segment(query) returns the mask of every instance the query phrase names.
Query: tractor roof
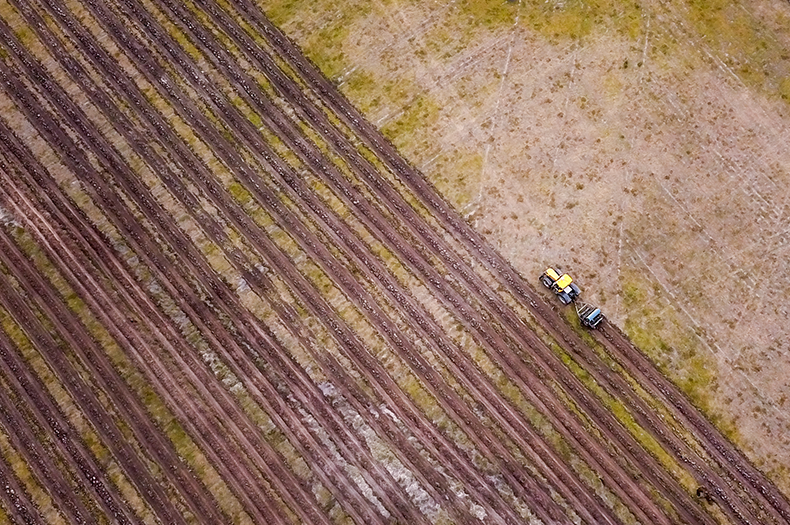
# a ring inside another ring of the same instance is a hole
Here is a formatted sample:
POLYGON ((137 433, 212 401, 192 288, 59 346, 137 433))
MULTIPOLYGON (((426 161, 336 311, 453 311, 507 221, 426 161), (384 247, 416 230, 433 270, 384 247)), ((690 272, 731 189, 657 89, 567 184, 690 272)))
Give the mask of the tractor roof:
POLYGON ((572 280, 572 278, 567 274, 563 274, 557 281, 556 279, 556 284, 559 289, 563 289, 567 287, 571 284, 572 280))
POLYGON ((545 272, 546 275, 556 282, 559 278, 560 280, 560 275, 552 268, 548 268, 545 272))

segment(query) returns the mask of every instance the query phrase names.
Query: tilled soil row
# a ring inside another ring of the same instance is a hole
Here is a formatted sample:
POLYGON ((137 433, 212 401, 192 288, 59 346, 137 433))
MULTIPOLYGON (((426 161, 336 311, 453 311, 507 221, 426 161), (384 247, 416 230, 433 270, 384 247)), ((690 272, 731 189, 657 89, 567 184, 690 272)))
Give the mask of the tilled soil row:
MULTIPOLYGON (((334 269, 329 268, 330 275, 333 277, 335 282, 342 283, 346 289, 353 286, 355 281, 348 273, 342 274, 343 270, 335 265, 334 269)), ((366 296, 358 288, 350 291, 352 297, 356 296, 358 305, 367 305, 367 311, 374 310, 378 307, 372 297, 366 296), (359 296, 361 292, 364 296, 359 296)), ((313 252, 315 255, 315 250, 319 250, 322 246, 320 243, 316 243, 314 239, 310 238, 306 238, 306 234, 293 231, 294 225, 288 231, 294 233, 297 238, 305 239, 302 246, 314 247, 313 252)), ((391 329, 386 326, 383 313, 379 311, 373 313, 382 333, 391 333, 391 329)), ((427 377, 424 371, 421 376, 431 385, 436 385, 435 388, 444 388, 443 382, 434 375, 431 377, 427 377)), ((326 261, 332 261, 332 257, 325 252, 316 256, 317 260, 326 265, 326 261)), ((413 349, 405 348, 408 358, 413 360, 416 354, 413 349)), ((406 347, 410 346, 408 342, 401 340, 393 342, 393 344, 406 347)), ((430 367, 425 363, 421 363, 418 369, 430 371, 430 367)), ((234 128, 239 129, 243 124, 238 121, 231 122, 234 128)), ((286 217, 282 219, 287 223, 293 225, 293 220, 289 221, 286 217)), ((455 407, 462 406, 460 400, 456 400, 455 407)), ((215 191, 209 191, 209 195, 216 195, 215 191)), ((467 421, 470 416, 464 416, 464 421, 467 421)), ((528 445, 524 450, 528 450, 533 447, 528 445)), ((268 196, 266 199, 271 202, 272 197, 268 196)), ((437 397, 442 397, 447 397, 440 393, 437 397)), ((283 265, 277 265, 278 268, 282 269, 283 265)), ((518 431, 512 434, 518 436, 518 431)), ((364 269, 366 264, 359 267, 364 269)), ((475 419, 474 414, 470 418, 475 419)), ((446 388, 442 391, 446 392, 446 388)))
MULTIPOLYGON (((56 408, 53 400, 48 398, 45 386, 37 381, 20 356, 10 348, 4 355, 6 359, 0 366, 7 375, 6 379, 18 400, 32 415, 32 427, 41 432, 45 429, 56 439, 51 442, 59 449, 61 458, 74 466, 74 476, 77 483, 90 493, 94 503, 101 506, 102 515, 120 523, 141 523, 124 501, 98 464, 95 457, 86 449, 67 418, 56 408)), ((60 304, 51 302, 51 289, 31 271, 31 262, 23 258, 17 247, 4 236, 0 234, 0 260, 14 275, 28 298, 34 299, 35 307, 56 324, 60 338, 68 343, 87 343, 83 333, 77 335, 67 330, 75 326, 62 317, 65 309, 60 304), (77 336, 81 341, 74 341, 77 336)), ((146 477, 147 471, 138 460, 129 470, 129 475, 134 479, 157 486, 152 478, 146 477)), ((125 447, 114 451, 122 461, 135 456, 125 447)), ((34 311, 29 305, 26 312, 18 308, 20 303, 16 303, 12 315, 30 314, 35 317, 34 311)), ((41 331, 46 330, 43 326, 30 323, 24 329, 41 331)), ((56 347, 48 347, 48 353, 62 351, 56 347)), ((111 427, 106 418, 102 427, 111 427)), ((38 335, 38 341, 45 341, 44 336, 38 335)), ((118 434, 111 434, 110 438, 118 439, 118 434)))
POLYGON ((782 493, 728 440, 699 411, 653 364, 616 326, 607 323, 596 338, 608 350, 610 355, 656 399, 669 409, 676 421, 685 428, 693 430, 699 444, 713 461, 709 463, 696 461, 691 457, 685 461, 699 473, 703 481, 702 486, 710 493, 730 507, 734 506, 730 499, 736 498, 747 503, 753 511, 776 523, 790 522, 790 505, 782 493), (761 496, 758 500, 749 499, 756 492, 761 496), (722 483, 719 469, 728 479, 722 483), (713 470, 707 466, 713 462, 718 469, 713 470), (734 494, 729 487, 735 487, 738 491, 734 494))
MULTIPOLYGON (((72 477, 73 472, 64 473, 59 467, 56 459, 51 452, 38 438, 13 401, 9 396, 3 395, 0 399, 0 422, 15 449, 22 457, 26 458, 26 464, 42 484, 47 487, 48 492, 54 503, 63 516, 75 523, 88 523, 92 516, 75 485, 76 481, 72 477)), ((0 292, 3 292, 2 303, 3 308, 13 307, 21 304, 20 298, 9 295, 5 296, 6 292, 13 293, 0 281, 0 292)))
MULTIPOLYGON (((127 325, 124 329, 124 334, 128 335, 134 348, 147 351, 140 357, 141 368, 149 373, 149 378, 159 378, 153 384, 159 386, 160 392, 181 419, 187 429, 191 430, 199 437, 201 436, 200 427, 190 423, 194 421, 206 425, 208 420, 202 413, 205 409, 196 409, 198 403, 194 400, 195 396, 193 392, 188 392, 178 386, 173 376, 163 369, 157 352, 151 351, 149 343, 140 340, 138 335, 131 326, 127 325)), ((216 461, 218 470, 230 480, 234 480, 237 468, 234 464, 237 452, 222 452, 222 447, 215 436, 222 436, 226 432, 210 427, 204 433, 208 442, 199 441, 211 457, 216 461), (221 455, 216 454, 215 450, 220 450, 221 455)), ((126 317, 122 311, 117 308, 108 297, 101 297, 106 291, 93 287, 80 296, 91 306, 96 306, 96 296, 100 297, 99 307, 105 309, 121 319, 126 317)), ((196 513, 202 520, 218 523, 224 523, 228 520, 219 516, 212 518, 216 513, 209 508, 196 513)), ((262 512, 261 519, 265 518, 273 522, 280 522, 278 512, 272 512, 266 507, 262 512)), ((154 313, 149 309, 146 316, 141 314, 140 319, 156 321, 167 324, 160 314, 154 313)), ((180 335, 176 330, 171 330, 165 335, 160 335, 161 339, 166 341, 165 336, 177 341, 180 335)), ((125 336, 119 334, 113 328, 112 321, 108 322, 105 317, 105 325, 122 341, 125 336)), ((250 501, 243 502, 251 509, 255 509, 262 504, 250 501)), ((250 486, 242 490, 243 485, 237 485, 237 489, 243 495, 250 491, 250 486)), ((204 488, 201 495, 205 499, 211 499, 204 488)), ((133 282, 131 277, 127 274, 126 288, 131 288, 127 282, 133 282)), ((126 303, 129 312, 134 312, 135 308, 126 303)), ((191 362, 192 367, 203 366, 198 362, 191 362)), ((176 460, 172 463, 162 463, 165 465, 178 464, 181 460, 176 460)), ((143 301, 150 303, 152 299, 144 296, 143 301)), ((139 292, 137 297, 133 299, 139 301, 143 292, 139 292)), ((181 375, 188 369, 186 365, 181 369, 181 375)), ((220 418, 213 416, 210 421, 216 421, 220 418)), ((104 250, 103 256, 107 256, 107 250, 104 250)), ((63 245, 63 241, 55 238, 63 245)), ((78 283, 75 288, 80 290, 78 283)), ((69 284, 75 285, 75 280, 69 284)), ((251 515, 258 516, 253 511, 251 515)), ((277 504, 272 506, 277 509, 277 504)))
MULTIPOLYGON (((313 94, 318 97, 351 129, 401 178, 444 225, 482 263, 499 279, 522 304, 529 305, 534 315, 546 325, 563 326, 564 339, 578 339, 559 317, 547 307, 539 296, 502 257, 498 254, 452 210, 414 169, 398 156, 390 143, 347 102, 282 33, 278 30, 249 3, 243 3, 248 19, 255 19, 261 29, 260 34, 266 37, 279 56, 301 75, 301 80, 312 87, 313 94), (544 305, 538 310, 537 304, 544 305)), ((688 400, 647 361, 642 354, 634 349, 635 354, 623 363, 629 372, 637 371, 640 360, 658 377, 662 388, 674 394, 669 405, 682 413, 695 414, 690 419, 698 441, 707 450, 721 450, 721 469, 743 479, 752 489, 749 495, 732 493, 731 481, 723 480, 719 490, 730 491, 733 501, 747 499, 756 492, 761 501, 745 504, 754 509, 762 509, 786 520, 790 506, 784 496, 728 441, 704 419, 688 400)), ((735 503, 740 509, 731 509, 731 513, 748 512, 742 503, 735 503)))
MULTIPOLYGON (((694 506, 687 493, 675 488, 674 493, 670 492, 670 497, 675 503, 676 507, 680 508, 681 513, 685 514, 685 519, 690 519, 692 516, 685 512, 686 506, 693 508, 694 506), (682 505, 678 502, 684 503, 682 505)), ((655 486, 662 487, 668 484, 666 474, 660 466, 654 466, 653 474, 658 480, 655 486)), ((625 437, 626 446, 629 450, 633 450, 635 448, 635 443, 632 438, 625 437)), ((252 46, 249 41, 242 43, 241 47, 248 50, 252 48, 252 46)), ((695 516, 692 518, 698 521, 706 519, 699 516, 701 515, 697 511, 695 516)), ((268 115, 270 114, 269 108, 263 108, 260 114, 268 115)), ((240 81, 239 84, 246 87, 252 84, 248 81, 240 81)), ((438 282, 434 275, 427 278, 428 282, 438 282)), ((322 171, 320 167, 314 167, 314 170, 319 171, 327 172, 325 166, 322 171)), ((406 258, 411 262, 413 261, 407 254, 406 258)), ((362 267, 368 266, 368 263, 363 263, 362 267)), ((266 68, 267 74, 271 69, 266 68)), ((555 411, 547 411, 553 414, 555 411)), ((403 256, 402 250, 399 255, 403 256)), ((412 264, 412 268, 414 268, 415 264, 412 264)), ((282 131, 279 135, 283 136, 282 131)), ((344 191, 348 191, 346 187, 344 191)), ((419 269, 419 262, 417 266, 419 269)), ((321 129, 325 129, 322 126, 321 129)), ((394 245, 398 247, 398 244, 394 245)))
MULTIPOLYGON (((30 306, 21 301, 7 283, 3 283, 3 300, 11 301, 16 296, 16 301, 6 306, 32 340, 72 395, 78 402, 114 455, 125 468, 128 475, 139 483, 140 493, 148 496, 150 504, 164 516, 170 516, 174 522, 179 522, 179 513, 174 510, 172 503, 162 490, 161 484, 151 478, 135 452, 130 449, 119 428, 99 402, 91 386, 84 383, 49 331, 36 321, 37 317, 30 306)), ((88 452, 78 453, 79 444, 70 443, 63 434, 67 424, 58 422, 50 411, 47 421, 54 426, 51 432, 79 475, 78 484, 86 490, 93 492, 94 500, 104 506, 105 516, 113 516, 121 522, 132 522, 137 521, 123 515, 129 511, 122 511, 123 504, 119 503, 119 496, 112 493, 107 481, 100 477, 101 469, 87 465, 90 461, 88 452)), ((40 294, 51 290, 43 284, 42 277, 35 284, 31 283, 31 261, 23 261, 17 248, 5 238, 0 238, 3 261, 23 284, 27 296, 39 298, 38 307, 53 316, 48 317, 59 324, 63 321, 59 316, 64 309, 62 305, 57 317, 53 311, 57 304, 40 298, 40 294)), ((83 356, 83 362, 91 364, 97 362, 98 367, 108 368, 107 360, 102 360, 102 355, 91 352, 93 346, 88 336, 83 333, 78 344, 75 339, 80 336, 60 326, 57 334, 83 356)), ((118 382, 111 385, 100 380, 106 391, 115 393, 118 389, 118 382)), ((36 391, 30 389, 28 395, 45 396, 46 390, 36 391)), ((143 428, 148 421, 148 417, 138 418, 143 428)), ((96 372, 96 368, 88 366, 89 370, 96 372)), ((170 461, 177 461, 174 453, 170 461)), ((97 371, 92 377, 100 377, 97 371)), ((131 416, 126 421, 135 421, 131 416)), ((17 361, 14 366, 22 367, 17 361)))
MULTIPOLYGON (((236 481, 236 494, 248 504, 250 509, 258 509, 252 513, 260 519, 277 520, 277 513, 272 514, 266 503, 268 488, 261 484, 264 479, 283 486, 279 491, 281 497, 290 501, 289 507, 298 514, 303 514, 305 520, 318 524, 325 519, 324 514, 316 510, 311 511, 293 499, 298 492, 310 490, 302 482, 294 481, 293 474, 284 465, 276 475, 270 469, 283 461, 262 440, 238 406, 233 403, 214 375, 206 372, 199 362, 182 366, 182 372, 193 377, 192 386, 201 394, 205 406, 213 406, 217 415, 209 420, 197 410, 185 421, 203 421, 210 426, 201 433, 207 441, 203 449, 212 454, 222 451, 215 459, 215 467, 226 472, 232 481, 239 476, 245 481, 236 481), (260 474, 254 474, 244 459, 253 458, 256 470, 261 469, 260 474), (257 498, 250 498, 249 492, 253 486, 260 491, 257 498), (219 441, 219 437, 227 434, 236 438, 219 441), (203 373, 200 379, 194 378, 195 373, 203 373), (234 468, 229 469, 227 463, 235 463, 234 468)), ((84 168, 90 164, 84 162, 71 166, 77 174, 89 177, 85 179, 86 186, 95 189, 94 198, 107 210, 117 211, 123 215, 123 219, 115 218, 116 226, 127 234, 126 238, 145 245, 147 252, 138 248, 136 253, 160 258, 157 266, 149 263, 149 267, 164 272, 158 281, 181 301, 180 305, 219 352, 230 343, 226 341, 218 342, 217 337, 228 338, 215 319, 215 315, 191 289, 184 276, 175 275, 166 269, 174 267, 164 262, 161 253, 127 210, 120 205, 120 198, 111 199, 112 192, 94 170, 84 168), (212 328, 206 327, 204 319, 213 324, 212 328)), ((94 151, 100 158, 113 148, 95 134, 88 143, 95 144, 94 151)), ((30 115, 45 119, 48 115, 43 107, 34 108, 29 99, 23 105, 30 115)), ((135 197, 145 202, 140 207, 148 212, 156 206, 145 193, 138 192, 135 197)), ((350 509, 359 508, 364 515, 372 510, 358 496, 356 506, 347 505, 350 509)), ((156 231, 172 235, 176 229, 173 224, 163 225, 156 231)), ((204 262, 204 267, 193 267, 196 274, 209 275, 211 271, 204 262)), ((61 146, 63 154, 80 150, 75 145, 61 146)), ((197 260, 196 255, 180 253, 184 261, 197 260)), ((326 472, 338 469, 325 457, 326 472)), ((117 160, 110 165, 117 172, 125 168, 117 160)), ((86 119, 76 124, 79 130, 88 130, 86 119)), ((24 89, 17 84, 14 94, 18 96, 24 89)), ((324 454, 323 448, 315 444, 316 454, 324 454)), ((292 442, 299 444, 305 440, 303 435, 301 440, 292 437, 292 442)), ((56 124, 51 123, 41 129, 52 130, 56 124)), ((181 237, 180 244, 184 246, 192 244, 181 237)), ((64 134, 57 138, 69 142, 64 134)), ((291 427, 282 424, 286 433, 291 427)), ((327 475, 323 470, 319 470, 319 476, 327 475)), ((72 115, 80 113, 73 107, 72 115)), ((48 93, 56 93, 54 86, 48 93)), ((160 209, 159 217, 165 217, 160 209)))
MULTIPOLYGON (((356 439, 347 434, 345 436, 341 435, 340 439, 336 438, 339 448, 344 449, 347 442, 354 444, 356 439)), ((369 471, 374 471, 379 468, 377 465, 361 464, 359 466, 363 473, 363 476, 367 476, 369 471)), ((351 453, 347 450, 345 450, 347 456, 353 458, 359 456, 364 457, 365 453, 351 453)), ((206 286, 209 289, 215 288, 222 285, 219 283, 207 283, 206 286)), ((264 398, 270 398, 279 399, 279 396, 273 394, 270 392, 264 398)), ((407 515, 411 512, 411 508, 409 506, 405 506, 405 511, 407 515)), ((247 336, 247 340, 252 340, 250 334, 246 333, 243 335, 247 336)), ((208 228, 210 231, 217 232, 216 224, 214 228, 208 228)), ((294 426, 296 422, 290 421, 287 426, 294 426)), ((158 165, 154 164, 157 168, 161 168, 164 166, 158 165)), ((388 478, 390 477, 386 474, 379 474, 388 478)), ((239 315, 235 312, 231 312, 235 315, 239 315)), ((385 490, 380 492, 386 494, 385 490)), ((405 519, 402 515, 400 519, 405 519)), ((303 437, 300 441, 304 441, 303 437)), ((318 448, 318 444, 314 445, 318 448)), ((396 508, 394 504, 392 508, 396 508)), ((183 188, 180 189, 183 193, 183 188)))
MULTIPOLYGON (((404 302, 404 296, 400 295, 396 297, 392 297, 394 292, 390 292, 393 288, 393 280, 388 280, 382 281, 380 276, 382 272, 380 272, 378 277, 379 285, 382 289, 387 290, 392 299, 395 304, 401 305, 408 304, 404 302)), ((420 312, 416 315, 414 314, 415 310, 413 308, 409 313, 411 314, 411 318, 410 322, 425 325, 427 321, 425 320, 431 318, 424 312, 420 312)), ((375 267, 377 263, 376 259, 364 258, 360 261, 358 257, 357 267, 364 269, 375 267)), ((275 109, 273 105, 269 103, 268 107, 261 108, 260 114, 265 115, 264 120, 267 120, 271 118, 272 113, 275 109)), ((621 480, 617 480, 613 484, 621 490, 620 493, 625 495, 627 488, 627 483, 622 482, 622 477, 621 480)), ((219 66, 228 77, 239 77, 239 74, 234 74, 233 71, 227 71, 227 65, 224 66, 220 60, 219 66)), ((313 165, 313 169, 318 172, 328 173, 326 172, 332 169, 324 165, 316 166, 314 160, 313 165)), ((247 87, 252 85, 254 83, 248 78, 241 78, 237 84, 247 87)), ((184 25, 190 29, 193 33, 196 29, 196 22, 187 20, 184 25)), ((314 252, 316 260, 323 261, 330 260, 326 254, 315 254, 315 249, 314 252)), ((317 158, 313 152, 305 153, 308 163, 313 159, 317 158)), ((275 129, 281 137, 288 135, 288 131, 283 132, 281 128, 275 128, 275 129)), ((544 408, 545 412, 552 415, 556 413, 556 406, 548 410, 544 408)), ((357 303, 368 304, 367 298, 360 298, 357 303)), ((318 212, 319 216, 323 218, 327 216, 327 211, 318 212)), ((345 279, 341 276, 338 276, 335 281, 342 282, 349 280, 345 279)), ((203 36, 198 36, 197 39, 204 41, 208 40, 205 35, 203 36)), ((437 338, 437 331, 432 331, 433 339, 437 338)), ((454 362, 458 355, 452 356, 450 362, 454 362)), ((239 129, 238 124, 234 123, 230 123, 237 129, 239 129)), ((336 225, 332 227, 332 231, 337 231, 337 226, 336 225)), ((577 427, 575 431, 577 435, 584 434, 579 432, 577 427)), ((217 55, 221 55, 222 52, 217 53, 216 51, 211 51, 217 55)), ((428 277, 429 281, 432 277, 436 277, 438 274, 428 277)), ((247 42, 246 48, 250 49, 249 42, 247 42)), ((295 132, 291 131, 289 135, 293 136, 295 132)), ((348 240, 342 240, 348 246, 348 240)), ((475 318, 475 321, 471 321, 474 323, 480 319, 475 318)), ((457 366, 453 371, 458 372, 457 366)), ((704 519, 697 516, 697 520, 704 519)), ((685 509, 681 506, 681 512, 685 509)), ((313 243, 307 246, 314 246, 313 243)), ((402 252, 397 254, 402 256, 402 252)), ((664 472, 659 471, 659 475, 664 472)), ((657 486, 662 486, 661 484, 657 484, 657 486)), ((290 143, 294 143, 293 139, 290 143)), ((441 337, 439 337, 439 341, 441 341, 441 337)), ((479 394, 479 390, 475 393, 479 394)), ((641 504, 644 505, 644 500, 641 504)), ((316 209, 313 206, 312 209, 316 209)), ((475 323, 479 325, 481 323, 475 323)), ((575 434, 571 434, 572 437, 575 434)), ((462 377, 461 373, 460 377, 462 377)))
MULTIPOLYGON (((32 496, 9 464, 5 461, 0 461, 0 501, 6 516, 15 524, 32 525, 43 522, 44 517, 34 503, 32 496)), ((12 347, 4 332, 0 331, 0 351, 5 352, 12 347)))
MULTIPOLYGON (((655 399, 676 416, 670 422, 659 415, 622 375, 615 371, 574 334, 568 330, 564 321, 549 325, 549 332, 559 340, 563 340, 573 352, 573 357, 597 383, 618 396, 641 427, 649 432, 656 442, 695 478, 700 486, 717 495, 717 499, 723 511, 735 522, 768 523, 784 523, 780 505, 762 505, 759 498, 755 500, 743 474, 736 466, 738 461, 724 461, 724 455, 717 458, 706 449, 702 441, 689 442, 690 437, 688 432, 700 427, 690 424, 688 416, 685 421, 677 416, 677 411, 672 407, 681 407, 680 394, 630 342, 610 325, 605 325, 601 331, 602 337, 596 337, 608 351, 608 355, 615 358, 619 366, 655 399), (634 367, 626 366, 629 362, 634 363, 634 367)), ((706 504, 704 498, 697 498, 700 504, 706 504)), ((769 492, 768 486, 760 485, 764 491, 769 492)), ((709 434, 708 438, 715 442, 715 436, 709 434)), ((702 417, 695 408, 696 417, 702 417)), ((714 428, 708 423, 708 432, 714 428)))
POLYGON ((44 517, 34 503, 26 488, 18 478, 13 471, 4 461, 0 461, 0 497, 5 515, 13 524, 30 525, 44 522, 44 517))
MULTIPOLYGON (((54 438, 53 442, 59 447, 61 458, 68 458, 76 466, 80 485, 91 491, 94 501, 102 506, 103 513, 107 518, 111 517, 118 523, 141 523, 135 512, 128 508, 126 503, 106 475, 93 454, 87 449, 74 428, 47 392, 46 388, 29 368, 22 357, 11 346, 3 347, 3 359, 0 365, 8 383, 15 395, 31 414, 38 428, 47 429, 54 438)), ((14 275, 20 280, 29 270, 28 266, 19 271, 19 255, 13 245, 8 244, 7 240, 0 238, 0 244, 3 248, 3 259, 5 263, 13 262, 14 275)), ((27 280, 22 286, 29 297, 36 297, 37 304, 42 305, 39 293, 42 282, 31 283, 27 280)), ((134 478, 142 467, 141 463, 133 464, 138 470, 129 472, 134 478)), ((151 483, 155 480, 151 480, 140 474, 138 479, 151 483)), ((52 305, 44 303, 45 308, 52 305)), ((4 343, 9 341, 4 337, 4 343)))
MULTIPOLYGON (((356 439, 347 434, 339 437, 336 441, 339 447, 344 450, 345 456, 353 461, 356 457, 360 456, 365 457, 365 454, 353 453, 349 452, 346 445, 347 443, 356 444, 356 439)), ((213 223, 206 215, 200 217, 203 227, 212 233, 212 239, 225 243, 226 239, 217 239, 218 234, 221 230, 218 225, 213 223)), ((150 151, 144 153, 151 164, 159 173, 166 173, 167 167, 161 162, 152 162, 150 151)), ((364 465, 357 465, 363 473, 363 476, 367 476, 369 471, 374 471, 378 468, 375 463, 371 466, 372 461, 368 457, 368 464, 364 465)), ((168 184, 171 188, 174 184, 177 186, 176 190, 178 195, 185 195, 185 190, 171 177, 168 184)), ((152 108, 148 107, 143 107, 140 102, 143 97, 139 96, 134 101, 137 107, 143 109, 147 115, 151 115, 152 108)), ((195 210, 200 209, 196 201, 192 199, 184 203, 190 209, 195 210)), ((111 111, 107 114, 110 114, 114 122, 118 123, 122 118, 117 111, 113 112, 111 111)), ((156 129, 163 129, 163 124, 160 120, 153 124, 156 129)), ((106 99, 99 104, 106 112, 108 107, 106 99)), ((184 146, 178 143, 181 147, 180 154, 182 155, 181 160, 184 160, 184 146)), ((75 75, 76 78, 80 79, 83 86, 86 77, 75 75)), ((385 479, 391 480, 388 474, 379 473, 379 475, 385 479)), ((142 140, 138 137, 134 139, 137 145, 142 144, 142 140)), ((128 137, 130 127, 126 126, 124 133, 128 137)), ((389 490, 381 490, 380 492, 386 494, 389 490)), ((88 87, 89 90, 96 93, 96 91, 88 87)), ((125 79, 122 72, 120 78, 125 79)), ((407 515, 410 507, 406 507, 407 515)), ((190 198, 192 197, 187 192, 186 194, 190 198)), ((73 72, 73 66, 69 70, 73 72)), ((167 142, 168 146, 173 142, 167 142)), ((393 487, 389 487, 390 492, 393 487)), ((54 56, 63 56, 57 54, 54 56)), ((293 423, 288 424, 293 426, 293 423)))
MULTIPOLYGON (((280 520, 279 513, 271 509, 279 507, 270 501, 269 489, 262 484, 264 479, 287 487, 279 491, 287 498, 293 498, 301 485, 297 482, 289 482, 293 475, 284 466, 277 475, 270 470, 283 460, 267 447, 256 447, 250 444, 247 436, 258 440, 259 433, 248 429, 245 434, 235 426, 238 420, 245 420, 240 408, 222 396, 226 393, 213 374, 203 371, 205 365, 196 360, 188 349, 185 357, 196 361, 187 365, 182 365, 181 372, 192 379, 192 386, 202 395, 203 401, 199 408, 191 393, 182 393, 182 399, 172 397, 170 392, 179 392, 174 383, 162 385, 160 392, 164 398, 170 400, 170 408, 181 415, 180 421, 185 428, 191 429, 201 444, 201 449, 212 458, 215 467, 234 488, 234 492, 245 504, 246 510, 258 519, 276 523, 280 520), (253 475, 244 461, 250 456, 257 457, 256 465, 263 470, 262 475, 253 475), (235 440, 219 438, 228 435, 227 427, 231 428, 233 434, 243 445, 243 454, 235 440), (205 413, 207 408, 213 406, 216 415, 208 417, 205 413), (222 408, 216 406, 218 399, 224 401, 222 408), (193 374, 203 372, 203 377, 197 379, 193 374), (257 497, 250 497, 253 489, 258 492, 257 497), (259 457, 261 453, 268 454, 267 460, 259 457)), ((98 200, 106 210, 119 205, 120 199, 109 200, 110 190, 92 172, 93 178, 86 181, 86 186, 97 190, 104 198, 98 200)), ((170 377, 162 368, 154 352, 137 362, 142 369, 159 365, 160 371, 149 371, 149 378, 166 378, 170 377)), ((80 149, 61 132, 57 137, 50 137, 50 143, 62 141, 67 144, 60 150, 67 159, 69 154, 77 156, 80 149)), ((126 239, 150 243, 150 236, 138 225, 134 232, 126 231, 126 239)), ((115 223, 122 226, 122 232, 127 228, 134 228, 137 223, 127 209, 124 220, 115 223)), ((20 104, 32 114, 44 119, 49 116, 44 108, 20 104)), ((84 168, 91 165, 83 159, 79 164, 75 162, 71 166, 75 172, 85 176, 84 168)), ((316 512, 309 520, 319 524, 323 519, 323 513, 316 512)), ((303 505, 291 501, 292 508, 299 512, 307 512, 303 505)), ((190 304, 201 305, 208 312, 202 300, 193 295, 190 304)), ((54 130, 58 128, 51 120, 46 126, 38 129, 54 130)), ((140 318, 157 320, 156 314, 149 313, 140 318)), ((167 344, 167 337, 159 335, 160 345, 167 344)), ((171 335, 180 341, 177 330, 171 328, 171 335)), ((181 279, 181 294, 188 285, 181 279)), ((89 295, 83 298, 89 305, 92 299, 89 295)), ((172 287, 168 278, 160 281, 172 287)), ((21 93, 18 85, 15 95, 21 93)))
MULTIPOLYGON (((135 334, 133 321, 123 323, 130 317, 123 313, 106 292, 85 271, 93 265, 87 261, 114 261, 108 257, 109 251, 88 253, 94 257, 75 257, 67 246, 86 233, 95 233, 87 242, 101 246, 103 239, 94 232, 86 219, 57 207, 59 191, 51 180, 48 185, 35 185, 40 180, 48 181, 43 168, 37 165, 29 151, 26 155, 20 144, 16 144, 15 153, 24 155, 23 169, 15 172, 19 177, 13 181, 17 194, 7 196, 11 201, 28 203, 29 209, 21 208, 29 228, 37 234, 51 261, 58 265, 62 275, 94 311, 104 315, 104 325, 122 346, 126 346, 130 356, 135 356, 137 347, 128 341, 126 336, 135 334), (26 173, 36 173, 37 179, 32 185, 38 195, 47 195, 47 202, 28 200, 19 189, 26 173), (56 226, 43 220, 36 210, 42 210, 54 217, 56 226), (57 251, 58 246, 65 247, 63 252, 57 251), (61 237, 56 230, 64 232, 61 237)), ((111 394, 116 408, 123 416, 141 446, 166 473, 193 513, 209 521, 224 522, 216 513, 217 503, 183 466, 172 445, 153 423, 150 416, 132 394, 127 391, 123 382, 114 372, 102 354, 93 354, 87 365, 99 364, 110 375, 105 392, 111 394)), ((180 521, 180 512, 166 509, 173 503, 161 493, 162 482, 148 480, 143 466, 140 476, 131 479, 138 483, 149 481, 141 487, 141 493, 165 520, 171 515, 174 523, 180 521), (156 500, 165 500, 164 506, 156 500)), ((133 463, 140 461, 125 450, 115 451, 114 456, 123 464, 126 457, 133 463)), ((105 443, 111 447, 123 447, 124 440, 105 434, 105 443)), ((93 422, 96 429, 101 430, 112 427, 100 422, 93 422)), ((11 132, 5 129, 4 140, 12 137, 11 132)), ((122 287, 128 286, 128 281, 118 280, 122 287)), ((103 378, 99 371, 92 377, 103 378)), ((145 348, 143 342, 138 348, 145 348)))
POLYGON ((208 193, 212 195, 215 195, 215 191, 210 190, 208 193))

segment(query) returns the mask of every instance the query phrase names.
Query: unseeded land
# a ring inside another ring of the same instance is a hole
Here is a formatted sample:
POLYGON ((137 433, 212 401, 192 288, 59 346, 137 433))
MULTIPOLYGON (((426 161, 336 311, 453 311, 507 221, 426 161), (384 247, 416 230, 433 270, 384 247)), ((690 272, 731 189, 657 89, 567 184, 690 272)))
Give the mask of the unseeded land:
POLYGON ((585 300, 597 303, 781 489, 790 496, 790 419, 787 414, 790 341, 786 327, 788 283, 775 277, 788 274, 790 193, 787 183, 790 154, 785 147, 790 118, 790 6, 777 0, 738 1, 540 2, 476 0, 436 3, 395 0, 377 3, 324 0, 261 2, 261 7, 487 238, 529 279, 554 263, 571 272, 583 288, 585 300))

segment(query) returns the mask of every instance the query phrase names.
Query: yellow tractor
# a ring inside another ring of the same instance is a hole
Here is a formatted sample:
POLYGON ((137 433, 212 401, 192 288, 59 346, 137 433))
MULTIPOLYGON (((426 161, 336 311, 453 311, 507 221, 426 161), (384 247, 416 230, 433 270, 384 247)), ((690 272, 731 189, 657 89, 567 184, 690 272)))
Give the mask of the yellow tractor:
POLYGON ((541 275, 540 280, 543 285, 553 291, 564 305, 567 305, 574 301, 580 294, 580 290, 567 273, 562 273, 550 267, 541 275))

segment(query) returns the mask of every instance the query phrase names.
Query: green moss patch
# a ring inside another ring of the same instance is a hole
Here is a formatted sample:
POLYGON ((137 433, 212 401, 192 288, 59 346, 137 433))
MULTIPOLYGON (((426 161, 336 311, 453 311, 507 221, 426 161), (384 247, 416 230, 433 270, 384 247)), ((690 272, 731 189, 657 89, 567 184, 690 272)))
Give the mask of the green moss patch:
POLYGON ((562 41, 583 39, 598 30, 613 30, 632 39, 636 39, 642 32, 642 5, 638 2, 616 2, 609 0, 571 0, 567 1, 543 2, 537 3, 525 2, 523 20, 527 26, 556 44, 562 41))

